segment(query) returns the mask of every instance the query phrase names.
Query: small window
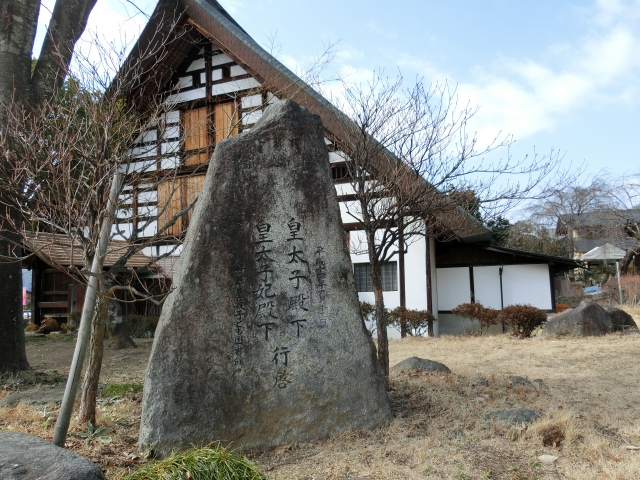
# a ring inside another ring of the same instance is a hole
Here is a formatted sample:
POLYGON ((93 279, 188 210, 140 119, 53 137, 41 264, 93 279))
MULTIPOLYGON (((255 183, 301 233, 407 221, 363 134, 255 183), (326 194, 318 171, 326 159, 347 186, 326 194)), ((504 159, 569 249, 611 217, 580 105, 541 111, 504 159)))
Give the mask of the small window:
POLYGON ((332 175, 332 177, 334 181, 341 181, 347 180, 350 178, 348 168, 346 165, 335 165, 331 167, 332 175))
MULTIPOLYGON (((354 266, 354 274, 358 292, 369 292, 373 291, 371 275, 371 268, 369 263, 356 263, 354 266)), ((382 289, 384 291, 397 291, 397 262, 386 262, 381 265, 382 289)))

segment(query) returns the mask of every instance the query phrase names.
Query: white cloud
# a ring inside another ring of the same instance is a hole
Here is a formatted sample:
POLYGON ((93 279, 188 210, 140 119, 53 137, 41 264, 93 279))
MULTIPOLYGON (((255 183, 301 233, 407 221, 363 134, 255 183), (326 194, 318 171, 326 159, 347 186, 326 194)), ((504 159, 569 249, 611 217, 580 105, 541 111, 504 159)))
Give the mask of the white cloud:
POLYGON ((635 19, 640 11, 640 2, 627 4, 614 0, 599 0, 591 14, 594 22, 598 27, 573 45, 549 46, 548 51, 553 53, 555 69, 542 61, 526 60, 503 60, 488 68, 479 67, 474 70, 472 80, 459 84, 459 92, 462 97, 481 107, 474 124, 486 139, 500 130, 511 132, 518 138, 523 138, 543 130, 551 129, 567 115, 592 102, 623 102, 636 101, 639 90, 636 86, 640 71, 640 38, 636 33, 635 19))

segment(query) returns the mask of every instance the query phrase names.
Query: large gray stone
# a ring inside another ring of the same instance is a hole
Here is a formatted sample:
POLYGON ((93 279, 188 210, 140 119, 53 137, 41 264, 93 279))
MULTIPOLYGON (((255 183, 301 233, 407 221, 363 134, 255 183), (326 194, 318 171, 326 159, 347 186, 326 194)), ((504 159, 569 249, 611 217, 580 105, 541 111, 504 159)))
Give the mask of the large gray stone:
POLYGON ((611 317, 604 308, 594 302, 582 301, 579 306, 574 309, 566 311, 547 322, 542 333, 543 336, 599 336, 604 335, 613 331, 613 322, 611 317))
POLYGON ((623 331, 631 329, 637 329, 638 327, 630 314, 619 308, 615 307, 611 305, 607 305, 603 307, 612 318, 613 326, 613 331, 623 331))
POLYGON ((393 367, 394 370, 406 371, 406 370, 437 373, 452 373, 448 367, 441 363, 434 361, 417 357, 410 357, 400 362, 393 367))
POLYGON ((374 428, 388 421, 391 411, 383 376, 375 355, 375 348, 362 320, 349 255, 347 251, 320 118, 288 100, 270 106, 252 130, 217 144, 188 232, 172 292, 163 307, 145 379, 140 442, 163 454, 175 447, 206 444, 219 440, 240 447, 262 449, 275 445, 304 442, 349 430, 374 428))
POLYGON ((7 480, 103 480, 104 476, 99 468, 89 460, 75 453, 52 444, 38 437, 20 433, 0 433, 0 479, 7 480))

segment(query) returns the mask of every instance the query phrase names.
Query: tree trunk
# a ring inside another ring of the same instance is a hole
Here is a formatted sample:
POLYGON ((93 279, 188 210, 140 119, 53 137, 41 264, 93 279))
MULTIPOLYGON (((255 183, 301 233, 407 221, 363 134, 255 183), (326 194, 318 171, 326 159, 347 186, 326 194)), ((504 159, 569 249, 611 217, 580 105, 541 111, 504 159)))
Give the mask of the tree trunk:
POLYGON ((638 246, 628 249, 620 263, 620 273, 623 275, 628 273, 628 269, 635 255, 637 254, 638 246))
POLYGON ((90 420, 95 427, 96 423, 96 401, 104 349, 104 337, 106 326, 107 311, 109 303, 109 299, 105 297, 104 281, 100 281, 100 294, 97 299, 92 321, 91 338, 89 349, 89 360, 81 388, 82 393, 79 412, 79 421, 83 426, 90 420))
MULTIPOLYGON (((14 102, 20 104, 28 99, 30 85, 31 65, 31 56, 40 4, 40 0, 0 0, 0 103, 8 105, 14 102)), ((22 281, 21 260, 8 262, 5 258, 0 263, 0 345, 0 373, 28 369, 29 365, 26 356, 22 306, 22 281)), ((0 226, 0 235, 6 238, 0 239, 0 255, 21 257, 21 250, 11 243, 20 243, 18 235, 13 232, 11 226, 6 223, 0 226)), ((0 198, 0 208, 7 209, 9 216, 19 225, 19 218, 9 206, 10 202, 4 196, 0 198)), ((4 123, 4 114, 0 111, 0 128, 4 123)), ((3 162, 10 161, 4 157, 3 162)))
POLYGON ((377 348, 378 359, 386 379, 389 377, 389 349, 387 331, 387 316, 385 310, 381 280, 380 267, 377 262, 371 265, 372 275, 372 282, 375 300, 375 313, 377 329, 377 340, 378 350, 377 348))

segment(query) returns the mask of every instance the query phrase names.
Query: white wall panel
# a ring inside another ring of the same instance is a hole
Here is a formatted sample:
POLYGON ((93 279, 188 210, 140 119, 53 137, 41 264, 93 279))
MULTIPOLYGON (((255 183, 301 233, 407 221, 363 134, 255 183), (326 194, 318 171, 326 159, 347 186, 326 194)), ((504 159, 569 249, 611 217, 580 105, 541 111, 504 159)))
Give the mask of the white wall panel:
POLYGON ((196 70, 204 69, 205 67, 205 62, 204 58, 199 58, 190 64, 186 71, 188 72, 196 70))
POLYGON ((181 142, 175 141, 171 142, 168 142, 161 144, 161 154, 175 153, 179 151, 180 143, 181 142))
POLYGON ((142 237, 146 237, 145 238, 151 237, 157 233, 157 221, 153 220, 155 221, 142 222, 140 223, 138 228, 140 228, 143 230, 138 234, 142 237))
POLYGON ((157 216, 157 206, 153 205, 147 205, 149 206, 145 206, 139 207, 137 209, 137 215, 140 216, 144 216, 153 217, 157 216))
POLYGON ((350 158, 343 152, 341 151, 337 151, 335 152, 329 152, 329 162, 331 163, 335 163, 344 162, 350 158))
POLYGON ((339 202, 340 209, 341 213, 341 218, 344 223, 351 223, 359 221, 361 217, 359 214, 360 210, 359 205, 354 201, 348 201, 346 202, 339 202))
POLYGON ((261 117, 263 112, 261 110, 258 110, 247 113, 244 113, 242 117, 242 123, 245 124, 253 124, 257 122, 261 117))
MULTIPOLYGON (((417 237, 412 239, 404 258, 405 266, 405 279, 406 307, 409 309, 426 310, 428 307, 427 301, 426 270, 426 260, 427 242, 425 237, 417 237)), ((397 255, 392 261, 398 260, 397 255)))
POLYGON ((166 128, 165 129, 162 135, 163 139, 179 138, 180 134, 180 130, 178 125, 174 125, 166 128))
POLYGON ((212 86, 212 95, 219 95, 234 92, 260 87, 260 83, 253 78, 246 78, 227 82, 218 84, 212 86))
POLYGON ((238 65, 234 65, 230 67, 230 75, 233 77, 247 74, 247 71, 240 66, 238 65))
POLYGON ((497 309, 501 309, 499 266, 484 266, 482 267, 473 267, 474 283, 475 302, 481 304, 486 307, 497 309))
POLYGON ((180 119, 180 112, 176 110, 169 112, 164 115, 164 122, 167 124, 174 124, 179 123, 180 119))
POLYGON ((112 225, 111 234, 111 238, 118 240, 128 240, 131 238, 133 229, 133 223, 122 223, 120 224, 116 224, 112 225))
POLYGON ((548 264, 532 264, 530 265, 508 265, 504 266, 503 275, 503 286, 505 306, 515 304, 529 304, 541 309, 547 310, 552 308, 549 268, 548 264))
POLYGON ((193 86, 193 78, 192 76, 189 76, 185 77, 181 77, 176 84, 174 88, 175 89, 180 89, 187 88, 193 86))
POLYGON ((137 172, 149 172, 157 170, 157 163, 155 159, 146 161, 138 162, 132 162, 128 164, 119 166, 118 168, 118 172, 127 174, 137 172))
POLYGON ((171 95, 166 99, 165 104, 172 104, 195 100, 203 98, 206 96, 206 91, 205 87, 201 87, 203 88, 199 88, 171 95))
POLYGON ((134 143, 138 144, 139 143, 143 143, 152 142, 157 140, 157 131, 155 130, 147 130, 149 131, 142 132, 137 138, 134 143))
POLYGON ((180 163, 180 158, 176 156, 172 156, 170 157, 162 158, 161 161, 161 169, 165 170, 168 169, 173 169, 178 167, 180 163))
POLYGON ((254 94, 256 95, 249 95, 241 98, 241 106, 243 109, 250 108, 258 107, 262 105, 262 95, 258 94, 254 94))
POLYGON ((355 193, 355 189, 351 183, 343 183, 339 184, 335 184, 335 187, 337 195, 350 195, 355 193))
POLYGON ((157 202, 157 191, 155 190, 150 190, 152 191, 147 191, 139 192, 138 196, 138 200, 140 203, 153 202, 157 202))
POLYGON ((216 69, 212 70, 212 81, 214 81, 221 80, 223 77, 223 73, 222 69, 216 69))
POLYGON ((467 303, 471 302, 470 289, 469 267, 455 267, 453 268, 437 268, 436 270, 438 297, 438 309, 442 311, 448 311, 463 303, 467 303))
POLYGON ((129 155, 134 158, 144 158, 157 155, 157 150, 156 145, 147 145, 133 148, 128 151, 129 155))
POLYGON ((121 208, 116 211, 116 217, 120 219, 125 218, 129 218, 133 216, 133 211, 131 208, 127 209, 125 208, 121 208))
MULTIPOLYGON (((212 66, 215 66, 224 64, 232 62, 231 58, 225 54, 220 53, 222 54, 214 55, 212 57, 212 66)), ((203 67, 204 69, 204 63, 203 65, 202 69, 203 67)))

